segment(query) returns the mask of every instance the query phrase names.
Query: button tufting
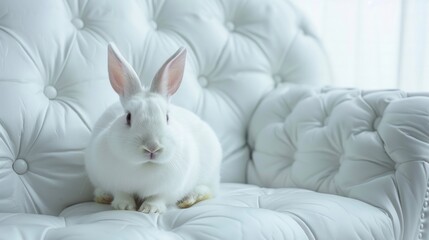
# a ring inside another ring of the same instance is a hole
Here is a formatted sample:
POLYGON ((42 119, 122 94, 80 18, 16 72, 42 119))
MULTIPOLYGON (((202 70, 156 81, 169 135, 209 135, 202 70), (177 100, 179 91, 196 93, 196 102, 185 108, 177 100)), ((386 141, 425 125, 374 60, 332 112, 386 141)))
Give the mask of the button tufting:
POLYGON ((199 84, 203 87, 206 87, 208 85, 208 81, 207 77, 203 76, 200 76, 198 79, 199 84))
POLYGON ((157 23, 153 20, 149 22, 149 24, 152 28, 156 30, 158 27, 157 23))
POLYGON ((44 92, 45 96, 49 99, 54 99, 57 95, 57 90, 52 86, 46 86, 44 90, 44 92))
POLYGON ((235 28, 234 24, 232 22, 228 22, 225 24, 226 28, 230 31, 233 31, 235 28))
POLYGON ((339 163, 338 167, 339 169, 341 165, 344 161, 346 157, 345 157, 344 153, 339 156, 339 161, 340 165, 339 163))
POLYGON ((18 159, 16 160, 15 160, 12 166, 13 170, 18 174, 21 175, 27 172, 28 170, 28 166, 27 162, 23 159, 18 159))
POLYGON ((381 120, 381 117, 378 117, 374 120, 373 125, 373 130, 377 130, 381 120))
POLYGON ((78 29, 80 29, 84 28, 84 21, 83 23, 82 19, 78 18, 75 18, 71 20, 72 24, 78 29))
POLYGON ((282 82, 282 77, 279 75, 277 74, 273 76, 273 80, 276 81, 274 82, 278 84, 282 82))
POLYGON ((329 116, 328 116, 324 119, 323 124, 323 126, 327 126, 329 122, 329 116))

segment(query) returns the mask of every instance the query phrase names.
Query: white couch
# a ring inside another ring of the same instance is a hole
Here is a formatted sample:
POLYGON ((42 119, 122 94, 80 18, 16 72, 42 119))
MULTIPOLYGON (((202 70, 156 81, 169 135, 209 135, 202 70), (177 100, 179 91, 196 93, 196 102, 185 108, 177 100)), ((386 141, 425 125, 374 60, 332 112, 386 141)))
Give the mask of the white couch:
POLYGON ((321 44, 300 12, 288 0, 142 0, 138 1, 72 0, 3 0, 0 6, 0 239, 203 239, 295 239, 394 240, 429 239, 428 205, 429 153, 429 93, 407 93, 399 90, 383 91, 364 91, 356 89, 319 88, 330 79, 329 65, 321 44), (92 202, 92 188, 84 171, 83 152, 97 117, 118 98, 110 87, 107 72, 107 44, 113 40, 144 82, 148 83, 162 62, 180 46, 187 47, 188 57, 184 82, 172 102, 195 112, 213 127, 221 141, 224 151, 221 193, 217 198, 201 202, 188 209, 169 208, 165 214, 145 214, 133 211, 116 211, 109 206, 92 202))

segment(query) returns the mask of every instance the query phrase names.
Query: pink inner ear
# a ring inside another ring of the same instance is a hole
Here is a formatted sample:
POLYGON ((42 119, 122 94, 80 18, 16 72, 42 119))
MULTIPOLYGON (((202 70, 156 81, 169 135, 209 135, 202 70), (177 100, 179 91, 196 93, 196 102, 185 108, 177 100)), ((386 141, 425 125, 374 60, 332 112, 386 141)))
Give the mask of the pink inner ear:
POLYGON ((177 91, 181 84, 182 78, 183 80, 184 69, 186 61, 186 50, 183 55, 179 55, 179 57, 174 60, 170 65, 169 71, 168 72, 169 74, 168 79, 169 77, 168 86, 168 95, 170 96, 174 94, 177 91))
POLYGON ((135 72, 130 64, 123 58, 118 50, 113 43, 109 43, 108 48, 108 66, 109 78, 112 88, 122 97, 127 98, 143 90, 138 76, 135 72))
POLYGON ((169 97, 175 93, 178 89, 181 83, 183 77, 186 60, 186 49, 182 47, 165 62, 156 75, 152 83, 151 91, 156 92, 164 96, 169 97))
POLYGON ((109 78, 112 88, 121 96, 125 95, 124 94, 124 87, 125 75, 121 66, 122 64, 115 52, 111 44, 109 44, 108 49, 108 68, 109 78))

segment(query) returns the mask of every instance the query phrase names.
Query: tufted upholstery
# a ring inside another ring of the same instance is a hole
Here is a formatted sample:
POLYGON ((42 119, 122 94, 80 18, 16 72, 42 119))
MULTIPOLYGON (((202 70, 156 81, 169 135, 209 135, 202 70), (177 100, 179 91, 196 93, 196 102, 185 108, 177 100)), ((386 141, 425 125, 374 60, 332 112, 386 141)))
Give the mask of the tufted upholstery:
POLYGON ((427 237, 428 179, 428 96, 412 95, 400 91, 318 90, 312 87, 330 81, 330 71, 323 48, 300 12, 288 0, 141 0, 137 1, 71 0, 15 0, 0 3, 0 239, 208 239, 351 239, 404 240, 427 237), (221 193, 218 198, 202 202, 185 211, 173 207, 163 215, 147 215, 136 212, 112 211, 110 206, 92 203, 92 188, 83 168, 83 152, 95 121, 110 104, 118 100, 108 81, 106 47, 109 40, 114 42, 139 75, 143 83, 147 84, 164 60, 182 45, 188 49, 188 57, 183 84, 171 102, 193 111, 212 126, 221 141, 224 152, 221 193))
POLYGON ((246 143, 246 127, 257 103, 278 82, 318 82, 329 76, 323 52, 302 17, 289 2, 276 0, 268 1, 200 1, 196 0, 176 1, 135 1, 115 2, 95 0, 85 1, 63 1, 49 0, 39 1, 19 0, 0 2, 0 57, 0 95, 3 99, 0 103, 0 184, 14 187, 0 193, 0 209, 15 212, 27 212, 56 214, 69 204, 91 199, 92 190, 83 170, 82 152, 87 142, 93 124, 103 110, 118 99, 107 81, 106 42, 113 41, 132 65, 144 83, 148 83, 165 59, 181 46, 185 46, 189 52, 184 82, 172 102, 195 112, 212 125, 222 142, 224 149, 223 181, 244 182, 249 150, 246 143))
POLYGON ((16 214, 5 217, 0 216, 0 229, 4 235, 18 238, 19 234, 26 235, 29 239, 64 240, 78 240, 104 239, 108 240, 123 239, 222 239, 256 239, 303 240, 326 239, 366 239, 389 240, 394 239, 390 218, 376 208, 359 201, 349 198, 343 198, 333 195, 316 193, 311 191, 300 189, 272 189, 260 188, 252 185, 234 184, 223 184, 222 188, 221 197, 208 201, 202 202, 188 210, 171 209, 161 216, 152 216, 135 212, 113 211, 109 206, 92 203, 84 203, 72 206, 61 213, 59 217, 16 214), (333 224, 334 218, 343 220, 333 224), (36 226, 35 221, 40 221, 36 226))
POLYGON ((315 89, 298 87, 278 88, 262 102, 250 124, 249 141, 254 150, 248 170, 248 179, 250 183, 272 187, 296 187, 358 199, 377 207, 382 210, 392 219, 396 236, 402 239, 416 239, 418 233, 421 239, 427 224, 427 208, 429 192, 429 164, 429 93, 411 94, 398 90, 386 91, 363 91, 356 89, 315 89))

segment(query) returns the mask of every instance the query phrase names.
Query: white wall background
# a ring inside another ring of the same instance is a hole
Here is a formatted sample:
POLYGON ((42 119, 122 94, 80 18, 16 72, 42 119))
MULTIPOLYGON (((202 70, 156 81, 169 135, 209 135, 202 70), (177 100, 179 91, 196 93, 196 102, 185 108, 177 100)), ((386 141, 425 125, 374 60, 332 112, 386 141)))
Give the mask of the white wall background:
POLYGON ((323 42, 331 59, 334 75, 332 85, 370 89, 385 88, 399 88, 409 91, 429 91, 429 0, 292 0, 309 18, 323 42))

